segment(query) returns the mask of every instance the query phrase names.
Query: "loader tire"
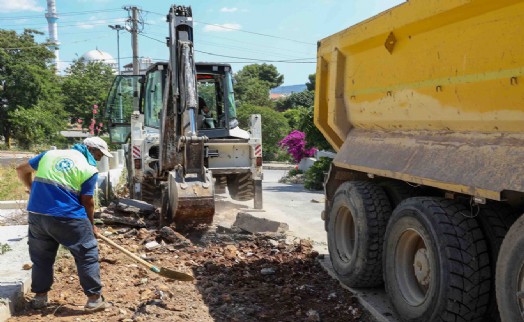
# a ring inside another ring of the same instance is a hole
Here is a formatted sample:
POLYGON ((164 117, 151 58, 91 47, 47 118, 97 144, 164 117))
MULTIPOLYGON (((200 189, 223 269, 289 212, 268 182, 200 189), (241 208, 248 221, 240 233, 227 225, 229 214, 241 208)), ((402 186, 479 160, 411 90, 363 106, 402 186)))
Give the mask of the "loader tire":
POLYGON ((223 176, 218 176, 216 177, 215 178, 215 193, 220 194, 225 193, 226 188, 227 184, 227 177, 223 176))
POLYGON ((496 267, 496 296, 502 322, 523 321, 522 312, 524 312, 524 299, 522 294, 524 293, 524 233, 524 216, 521 216, 510 228, 502 243, 496 267))
POLYGON ((382 254, 384 235, 386 228, 387 221, 391 213, 391 207, 386 195, 382 188, 370 182, 351 181, 343 183, 337 190, 334 196, 333 205, 330 210, 328 226, 328 247, 333 268, 339 280, 344 284, 351 287, 374 287, 383 284, 382 269, 382 254))
POLYGON ((491 270, 493 279, 492 280, 490 299, 487 315, 490 321, 496 322, 500 321, 500 314, 497 306, 495 280, 494 278, 496 274, 496 264, 502 243, 508 231, 514 222, 517 220, 518 216, 513 208, 505 204, 499 203, 487 203, 489 204, 479 206, 479 207, 476 211, 473 207, 473 212, 478 211, 478 216, 476 217, 485 236, 488 246, 490 256, 491 270))
POLYGON ((233 200, 242 201, 246 201, 254 199, 254 181, 251 177, 251 173, 244 173, 242 174, 231 175, 227 177, 227 184, 228 190, 230 195, 233 200))
POLYGON ((142 195, 142 200, 148 203, 156 206, 160 206, 162 202, 161 197, 162 192, 161 191, 161 186, 157 183, 156 183, 154 179, 148 178, 144 178, 141 185, 142 195))
POLYGON ((489 254, 484 236, 476 219, 472 217, 469 209, 459 202, 436 197, 416 197, 405 200, 394 211, 387 228, 384 246, 384 273, 386 292, 396 311, 406 321, 480 321, 484 320, 490 298, 491 276, 489 254))

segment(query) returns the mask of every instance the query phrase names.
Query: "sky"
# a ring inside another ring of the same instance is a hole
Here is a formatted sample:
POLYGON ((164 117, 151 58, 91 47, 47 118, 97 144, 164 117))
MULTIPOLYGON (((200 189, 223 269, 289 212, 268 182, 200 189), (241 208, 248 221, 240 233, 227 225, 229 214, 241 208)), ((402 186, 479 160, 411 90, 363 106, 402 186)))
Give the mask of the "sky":
MULTIPOLYGON (((234 73, 249 64, 273 64, 284 77, 284 85, 306 84, 309 75, 316 72, 316 42, 324 38, 403 2, 403 0, 183 0, 174 4, 192 7, 194 23, 194 44, 196 61, 231 63, 234 73)), ((169 52, 164 40, 168 35, 168 26, 164 19, 174 2, 158 0, 56 0, 58 18, 58 37, 60 49, 61 70, 90 50, 98 49, 108 53, 117 59, 118 46, 120 50, 120 66, 132 62, 131 34, 125 30, 121 31, 119 45, 117 41, 117 32, 107 26, 116 24, 125 25, 129 15, 123 6, 135 6, 140 9, 141 29, 138 39, 139 57, 147 57, 157 61, 167 60, 169 52)), ((46 0, 0 0, 0 29, 14 30, 21 34, 26 27, 46 33, 36 38, 36 42, 45 42, 48 36, 48 27, 46 18, 47 4, 46 0)))

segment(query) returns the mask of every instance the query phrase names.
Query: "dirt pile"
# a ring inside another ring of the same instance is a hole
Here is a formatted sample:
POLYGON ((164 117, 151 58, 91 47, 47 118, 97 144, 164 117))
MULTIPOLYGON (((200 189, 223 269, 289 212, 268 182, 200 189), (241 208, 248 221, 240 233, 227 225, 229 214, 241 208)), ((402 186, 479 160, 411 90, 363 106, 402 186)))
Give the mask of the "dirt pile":
POLYGON ((106 299, 111 305, 106 311, 86 315, 82 309, 85 302, 77 277, 74 261, 68 251, 61 250, 56 262, 53 290, 49 293, 50 307, 40 310, 31 310, 28 305, 8 321, 229 321, 373 321, 362 309, 353 295, 342 287, 323 270, 317 259, 320 255, 312 249, 311 243, 307 240, 293 240, 283 234, 248 234, 237 229, 220 227, 202 230, 183 235, 168 227, 160 229, 150 226, 144 228, 104 225, 99 232, 157 266, 192 274, 196 279, 192 282, 183 282, 166 279, 140 266, 120 252, 101 242, 99 246, 102 277, 106 299))

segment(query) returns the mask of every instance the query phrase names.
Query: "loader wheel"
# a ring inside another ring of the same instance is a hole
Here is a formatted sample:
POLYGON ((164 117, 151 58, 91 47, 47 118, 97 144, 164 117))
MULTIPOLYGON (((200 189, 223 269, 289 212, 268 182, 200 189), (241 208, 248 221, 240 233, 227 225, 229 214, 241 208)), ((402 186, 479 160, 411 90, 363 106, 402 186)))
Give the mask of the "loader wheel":
POLYGON ((491 277, 489 254, 483 234, 476 219, 472 218, 471 213, 464 205, 458 202, 441 198, 425 197, 416 197, 405 200, 394 211, 387 228, 384 247, 384 274, 386 291, 395 309, 405 321, 482 321, 488 308, 491 277))
POLYGON ((241 174, 232 175, 227 177, 227 185, 231 198, 238 201, 243 201, 252 200, 254 197, 254 181, 251 177, 251 173, 245 173, 241 174))
POLYGON ((172 209, 169 202, 169 197, 168 188, 165 186, 161 186, 161 205, 159 219, 159 227, 169 226, 173 221, 173 218, 172 209))
POLYGON ((227 177, 223 176, 219 176, 215 177, 215 193, 221 194, 225 192, 227 184, 227 177))
MULTIPOLYGON (((477 217, 488 244, 488 248, 490 256, 491 269, 492 277, 494 278, 496 274, 496 264, 502 242, 508 231, 518 217, 514 209, 505 204, 499 203, 487 203, 489 204, 479 206, 476 211, 474 206, 472 210, 473 212, 477 211, 479 212, 477 217)), ((490 321, 500 321, 500 316, 497 305, 496 294, 495 280, 492 278, 490 297, 490 302, 487 315, 490 321)))
POLYGON ((351 287, 372 287, 383 284, 382 271, 382 250, 387 221, 391 213, 391 206, 382 188, 370 182, 351 181, 342 184, 335 193, 333 205, 330 211, 328 226, 328 245, 331 261, 338 278, 341 282, 351 287))
POLYGON ((524 303, 524 235, 524 216, 520 216, 520 218, 512 225, 502 243, 496 267, 496 296, 501 319, 504 322, 523 321, 524 303))
POLYGON ((148 203, 156 206, 160 206, 162 201, 161 200, 161 186, 152 179, 150 178, 144 178, 142 182, 141 188, 142 192, 142 200, 148 203))

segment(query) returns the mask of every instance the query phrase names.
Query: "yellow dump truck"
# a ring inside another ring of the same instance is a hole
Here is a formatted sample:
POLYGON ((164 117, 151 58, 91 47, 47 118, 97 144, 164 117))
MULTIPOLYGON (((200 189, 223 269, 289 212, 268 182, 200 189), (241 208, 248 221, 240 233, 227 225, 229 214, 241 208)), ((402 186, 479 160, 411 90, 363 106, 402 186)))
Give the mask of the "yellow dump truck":
POLYGON ((389 298, 401 318, 411 321, 522 321, 524 309, 524 217, 519 215, 524 212, 524 0, 410 0, 398 6, 319 41, 316 77, 315 123, 337 152, 325 183, 326 205, 323 215, 332 265, 341 282, 353 287, 373 287, 384 285, 389 298))

